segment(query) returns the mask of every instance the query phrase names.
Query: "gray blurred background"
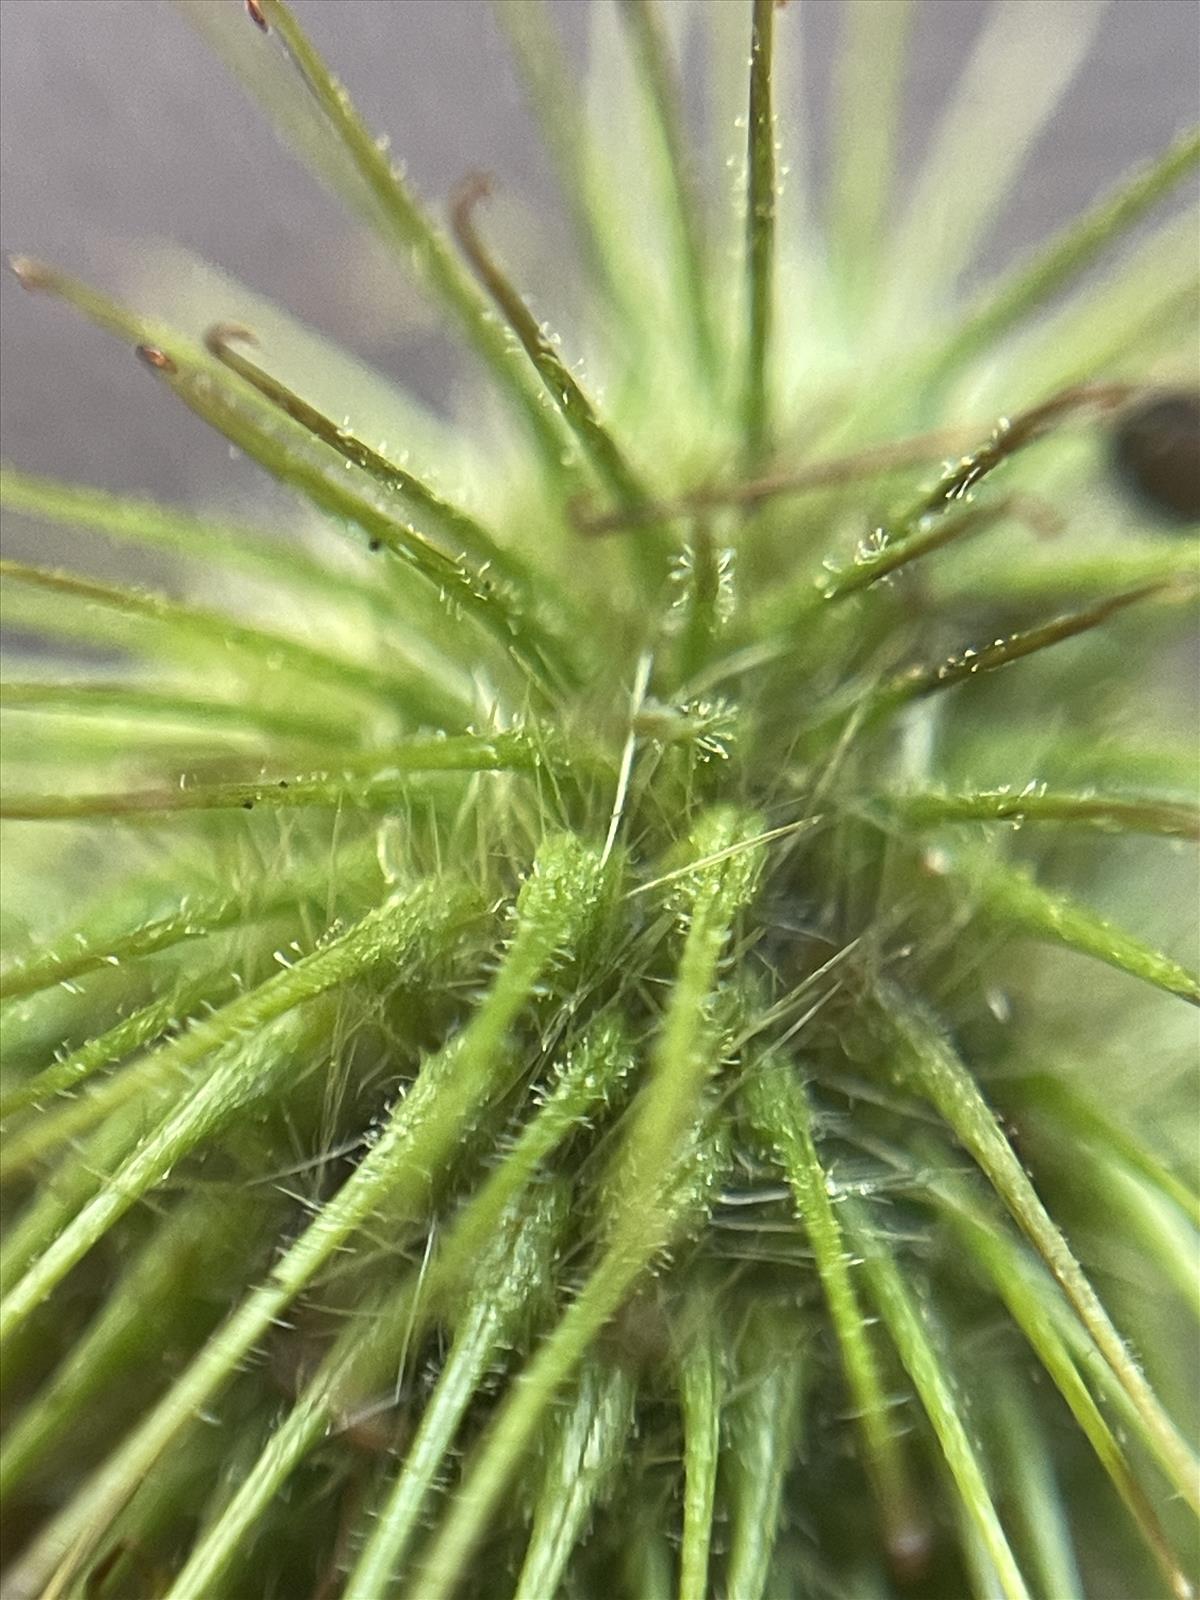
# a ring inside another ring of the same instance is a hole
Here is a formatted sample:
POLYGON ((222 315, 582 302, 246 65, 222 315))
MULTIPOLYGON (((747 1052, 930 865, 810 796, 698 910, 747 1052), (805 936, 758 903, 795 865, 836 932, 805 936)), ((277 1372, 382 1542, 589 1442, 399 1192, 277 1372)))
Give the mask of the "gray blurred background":
MULTIPOLYGON (((5 250, 42 255, 114 287, 139 240, 170 239, 223 268, 437 403, 445 396, 449 357, 438 336, 386 274, 363 269, 372 249, 363 231, 276 140, 235 81, 164 0, 0 0, 0 240, 5 250)), ((343 75, 371 126, 390 133, 417 189, 438 207, 463 171, 484 165, 533 212, 549 217, 549 245, 566 247, 562 208, 488 0, 294 0, 299 17, 343 75)), ((154 384, 118 346, 43 298, 24 294, 6 273, 0 303, 2 455, 27 469, 184 499, 206 498, 232 475, 238 494, 251 494, 255 473, 154 384)), ((1200 13, 1192 0, 1111 0, 1099 25, 1098 39, 1036 151, 1030 173, 985 248, 985 265, 999 265, 1108 186, 1130 164, 1151 155, 1196 116, 1200 72, 1200 13)), ((910 170, 993 0, 922 0, 915 30, 903 128, 902 166, 910 170)), ((825 154, 820 128, 843 15, 840 0, 797 0, 780 25, 804 31, 803 84, 813 164, 819 175, 825 154)), ((571 57, 584 68, 590 8, 609 0, 555 0, 554 10, 571 57)), ((738 5, 743 0, 664 0, 664 4, 738 5)), ((240 7, 240 0, 204 0, 208 5, 240 7)))

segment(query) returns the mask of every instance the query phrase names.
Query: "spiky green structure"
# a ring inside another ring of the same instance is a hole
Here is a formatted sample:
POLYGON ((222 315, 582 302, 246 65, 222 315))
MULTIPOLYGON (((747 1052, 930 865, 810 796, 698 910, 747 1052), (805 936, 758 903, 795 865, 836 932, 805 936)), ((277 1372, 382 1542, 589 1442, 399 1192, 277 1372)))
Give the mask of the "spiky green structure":
MULTIPOLYGON (((1092 23, 1081 6, 1059 62, 1006 98, 1008 148, 967 104, 949 114, 907 218, 888 226, 889 159, 909 6, 849 5, 841 133, 824 230, 784 172, 771 69, 800 20, 770 4, 596 8, 605 92, 596 120, 582 114, 539 5, 500 5, 560 169, 597 294, 592 324, 559 340, 536 319, 489 243, 483 184, 465 185, 443 230, 407 186, 281 0, 188 7, 294 140, 389 241, 477 356, 488 441, 444 429, 229 284, 193 330, 160 324, 35 261, 16 272, 138 348, 158 381, 312 508, 288 539, 6 470, 6 508, 177 555, 183 599, 7 562, 7 621, 63 644, 5 681, 6 837, 4 1348, 7 1599, 580 1597, 1186 1596, 1196 1539, 1194 1086, 1188 1078, 1198 983, 1183 954, 1197 824, 1184 692, 1172 660, 1200 574, 1195 547, 1144 520, 1104 477, 1105 430, 1145 384, 1188 381, 1197 309, 1193 218, 1162 221, 1106 276, 1086 271, 1198 163, 1192 136, 975 300, 957 305, 953 287, 1092 23), (705 29, 717 126, 740 124, 737 203, 717 214, 680 121, 671 30, 686 13, 705 29), (120 655, 110 670, 67 667, 80 639, 120 655)), ((1038 8, 1009 8, 981 43, 980 67, 1022 86, 1038 8)))

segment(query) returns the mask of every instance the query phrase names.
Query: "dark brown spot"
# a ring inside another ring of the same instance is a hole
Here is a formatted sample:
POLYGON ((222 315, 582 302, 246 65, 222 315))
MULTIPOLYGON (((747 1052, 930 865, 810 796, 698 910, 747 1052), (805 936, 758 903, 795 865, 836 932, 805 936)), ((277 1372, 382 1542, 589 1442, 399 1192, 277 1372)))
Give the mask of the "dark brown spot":
POLYGON ((269 32, 269 24, 258 0, 245 0, 245 9, 250 18, 264 33, 269 32))
POLYGON ((1200 521, 1200 390, 1180 389, 1155 392, 1125 412, 1114 427, 1112 438, 1112 460, 1120 479, 1150 508, 1169 520, 1190 523, 1200 521))
POLYGON ((254 802, 253 799, 247 798, 241 802, 242 808, 248 810, 252 810, 254 806, 254 802))
POLYGON ((128 1547, 125 1541, 118 1541, 108 1551, 91 1569, 87 1576, 84 1587, 85 1596, 90 1600, 92 1596, 99 1595, 111 1575, 122 1559, 128 1552, 128 1547))
POLYGON ((140 360, 153 369, 172 375, 178 371, 177 365, 167 354, 157 347, 146 345, 138 345, 136 353, 140 360))

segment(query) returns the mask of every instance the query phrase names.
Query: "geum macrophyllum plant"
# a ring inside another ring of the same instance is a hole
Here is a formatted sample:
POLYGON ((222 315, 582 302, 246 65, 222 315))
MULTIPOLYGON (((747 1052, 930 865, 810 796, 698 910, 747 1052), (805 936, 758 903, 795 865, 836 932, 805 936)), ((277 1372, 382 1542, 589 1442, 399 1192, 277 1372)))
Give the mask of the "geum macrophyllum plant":
POLYGON ((1198 826, 1184 681, 1173 658, 1197 591, 1197 547, 1161 516, 1194 451, 1195 217, 1157 218, 1107 273, 1088 271, 1196 170, 1200 140, 1188 136, 974 299, 954 289, 1096 22, 1095 7, 1058 7, 1062 55, 1029 74, 1047 7, 998 6, 977 47, 995 105, 951 104, 906 213, 889 220, 891 154, 910 5, 847 4, 836 157, 824 203, 781 181, 772 69, 804 14, 769 4, 595 6, 599 120, 584 114, 543 5, 499 5, 559 168, 595 293, 587 334, 547 331, 490 244, 480 182, 459 190, 445 232, 377 142, 282 0, 184 6, 461 331, 500 414, 480 441, 393 395, 385 426, 349 382, 330 411, 288 376, 330 368, 306 334, 271 337, 234 284, 197 338, 27 258, 15 272, 137 348, 158 382, 314 510, 287 538, 6 470, 6 508, 178 556, 182 597, 7 562, 7 620, 52 642, 6 680, 5 1361, 6 1598, 586 1596, 1189 1596, 1196 1574, 1196 1256, 1192 972, 1181 963, 1198 826), (676 86, 681 29, 703 32, 719 142, 739 119, 736 205, 708 206, 676 86), (1107 476, 1114 427, 1143 502, 1107 476), (104 665, 71 666, 77 640, 104 647, 104 665))

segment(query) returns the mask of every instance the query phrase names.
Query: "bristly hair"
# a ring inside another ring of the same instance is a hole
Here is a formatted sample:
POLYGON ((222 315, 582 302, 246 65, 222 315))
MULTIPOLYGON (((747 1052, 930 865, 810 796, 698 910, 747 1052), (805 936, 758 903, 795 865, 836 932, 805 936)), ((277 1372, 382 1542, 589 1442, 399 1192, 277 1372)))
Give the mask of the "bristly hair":
POLYGON ((117 336, 159 385, 296 498, 287 534, 5 468, 4 510, 169 555, 175 592, 5 559, 6 621, 39 648, 12 654, 3 687, 5 1245, 0 1320, 6 1410, 4 1600, 334 1600, 855 1597, 1002 1600, 1193 1594, 1197 1472, 1196 974, 1188 956, 1199 830, 1193 708, 1180 666, 1199 589, 1195 214, 1163 203, 1196 185, 1200 135, 1190 133, 981 291, 957 287, 1094 31, 1099 7, 1056 7, 1057 54, 1044 59, 1044 6, 995 6, 905 207, 892 204, 911 0, 847 0, 828 195, 803 191, 777 76, 805 17, 770 0, 688 7, 633 0, 589 7, 599 94, 585 104, 541 0, 496 0, 587 268, 587 311, 559 337, 500 248, 506 197, 468 175, 438 218, 366 124, 284 0, 178 0, 301 155, 387 243, 476 361, 461 426, 449 427, 223 276, 162 319, 161 258, 129 305, 29 256, 10 262, 20 282, 117 336), (684 113, 683 54, 704 72, 714 131, 706 146, 684 113))

